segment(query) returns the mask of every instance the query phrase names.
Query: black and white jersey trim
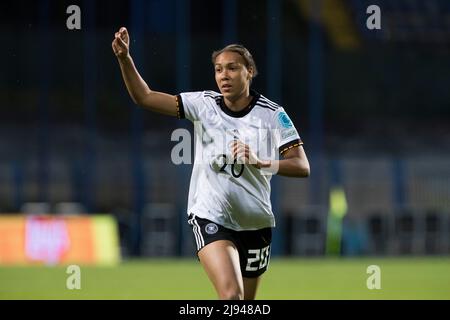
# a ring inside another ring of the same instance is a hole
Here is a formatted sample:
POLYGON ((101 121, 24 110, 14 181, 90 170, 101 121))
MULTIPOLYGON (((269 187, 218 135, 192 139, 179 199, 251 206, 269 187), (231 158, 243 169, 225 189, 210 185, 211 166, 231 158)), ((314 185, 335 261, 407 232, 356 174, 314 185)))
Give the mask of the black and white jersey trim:
POLYGON ((256 104, 257 106, 275 111, 281 107, 277 104, 271 101, 263 96, 260 96, 260 97, 257 103, 256 104))
POLYGON ((215 100, 216 104, 220 106, 220 104, 222 97, 221 95, 214 94, 210 94, 206 92, 204 93, 204 97, 210 98, 215 100))
MULTIPOLYGON (((274 111, 280 108, 281 107, 277 104, 273 102, 256 92, 256 91, 252 90, 251 92, 255 97, 254 101, 253 102, 254 106, 258 106, 267 109, 274 111)), ((204 93, 204 97, 214 99, 217 105, 222 107, 223 96, 213 91, 205 91, 204 93)), ((250 105, 245 114, 249 112, 251 110, 251 106, 250 105)), ((233 114, 233 116, 237 116, 237 114, 233 114)), ((228 110, 223 110, 227 113, 228 110)))
POLYGON ((260 106, 260 107, 269 109, 273 111, 275 111, 277 108, 274 107, 269 105, 269 104, 262 102, 261 103, 260 101, 256 103, 256 106, 260 106))
POLYGON ((206 95, 214 97, 221 97, 221 94, 218 93, 213 91, 207 90, 208 91, 204 91, 204 95, 206 96, 206 95))
POLYGON ((272 101, 263 96, 260 96, 259 102, 260 102, 273 108, 276 109, 280 108, 280 106, 272 101))
POLYGON ((203 236, 201 232, 201 228, 196 220, 196 218, 194 214, 191 219, 188 220, 188 223, 193 226, 193 230, 196 242, 197 248, 198 251, 205 246, 205 244, 203 236))

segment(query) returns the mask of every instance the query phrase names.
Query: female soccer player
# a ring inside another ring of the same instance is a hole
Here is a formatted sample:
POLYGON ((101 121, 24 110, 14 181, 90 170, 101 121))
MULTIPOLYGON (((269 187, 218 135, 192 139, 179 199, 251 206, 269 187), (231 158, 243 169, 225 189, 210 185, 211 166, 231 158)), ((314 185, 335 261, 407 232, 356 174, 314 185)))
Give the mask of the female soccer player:
POLYGON ((186 118, 194 122, 196 141, 196 151, 188 199, 188 222, 192 227, 197 247, 198 258, 215 288, 220 299, 254 299, 261 276, 269 265, 272 228, 276 226, 270 200, 270 179, 272 174, 294 177, 309 177, 309 164, 297 131, 283 108, 250 88, 251 80, 257 73, 256 65, 249 51, 241 45, 230 45, 213 53, 212 60, 215 71, 215 79, 220 93, 212 91, 188 92, 172 95, 151 90, 139 74, 129 53, 130 38, 126 28, 122 27, 115 35, 112 46, 120 67, 123 78, 130 96, 136 104, 152 111, 181 118, 186 118), (273 156, 279 152, 283 159, 273 156))

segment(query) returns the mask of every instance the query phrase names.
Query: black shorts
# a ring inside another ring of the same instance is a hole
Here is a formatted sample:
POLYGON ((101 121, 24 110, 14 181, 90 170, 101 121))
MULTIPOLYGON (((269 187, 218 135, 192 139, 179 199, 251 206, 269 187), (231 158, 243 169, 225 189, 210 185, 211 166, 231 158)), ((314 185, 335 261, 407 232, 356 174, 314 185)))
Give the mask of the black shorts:
POLYGON ((270 260, 270 254, 272 235, 272 228, 266 228, 257 230, 245 231, 235 231, 224 227, 209 220, 197 217, 191 213, 188 222, 192 226, 197 248, 197 253, 208 244, 218 240, 229 240, 235 245, 239 253, 241 272, 243 277, 253 278, 261 275, 267 270, 270 260))

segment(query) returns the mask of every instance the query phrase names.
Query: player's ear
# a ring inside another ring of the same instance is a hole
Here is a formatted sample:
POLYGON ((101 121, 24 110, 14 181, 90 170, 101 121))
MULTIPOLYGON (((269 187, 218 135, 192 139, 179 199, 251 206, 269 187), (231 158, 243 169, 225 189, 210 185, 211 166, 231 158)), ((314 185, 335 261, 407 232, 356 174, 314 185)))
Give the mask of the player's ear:
POLYGON ((253 74, 254 70, 253 72, 253 67, 249 67, 247 68, 248 72, 247 79, 250 80, 253 78, 253 74))

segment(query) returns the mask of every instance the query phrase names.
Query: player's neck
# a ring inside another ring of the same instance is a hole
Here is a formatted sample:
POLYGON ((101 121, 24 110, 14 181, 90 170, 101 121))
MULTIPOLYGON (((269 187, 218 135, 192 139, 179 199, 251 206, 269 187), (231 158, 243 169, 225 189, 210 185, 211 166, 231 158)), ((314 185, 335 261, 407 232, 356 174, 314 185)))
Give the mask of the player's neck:
POLYGON ((253 97, 252 97, 248 91, 246 93, 241 95, 235 99, 229 99, 224 97, 224 102, 226 106, 227 107, 231 110, 235 112, 238 112, 248 107, 251 102, 253 97))

